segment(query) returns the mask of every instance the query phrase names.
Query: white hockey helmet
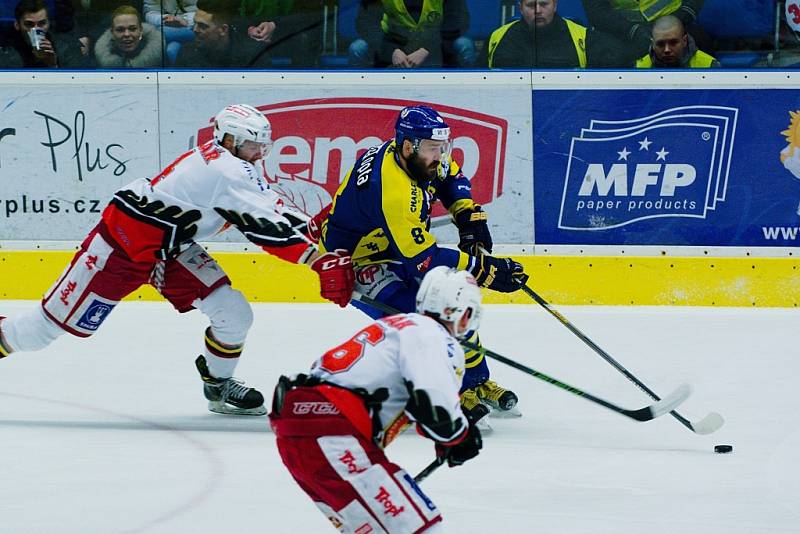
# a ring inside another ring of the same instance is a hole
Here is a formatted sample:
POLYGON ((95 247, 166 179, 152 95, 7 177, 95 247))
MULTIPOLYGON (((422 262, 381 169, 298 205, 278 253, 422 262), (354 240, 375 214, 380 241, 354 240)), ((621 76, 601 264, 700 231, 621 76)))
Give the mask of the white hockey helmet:
POLYGON ((233 137, 234 145, 237 149, 247 140, 265 145, 268 152, 272 145, 271 130, 271 125, 268 119, 258 110, 250 105, 242 104, 228 105, 216 115, 214 122, 214 138, 217 143, 222 144, 225 134, 229 134, 233 137))
POLYGON ((423 279, 416 297, 416 309, 418 313, 430 315, 453 324, 453 336, 461 338, 469 332, 478 328, 481 316, 481 292, 473 275, 468 272, 442 266, 438 266, 430 270, 423 279), (465 313, 469 313, 469 319, 462 329, 459 325, 465 313))

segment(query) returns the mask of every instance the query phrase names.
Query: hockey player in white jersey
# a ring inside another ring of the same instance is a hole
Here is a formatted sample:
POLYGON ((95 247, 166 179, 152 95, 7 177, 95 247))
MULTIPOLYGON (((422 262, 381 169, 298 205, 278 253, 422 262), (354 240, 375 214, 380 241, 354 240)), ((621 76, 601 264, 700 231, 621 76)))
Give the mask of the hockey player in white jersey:
POLYGON ((310 233, 301 215, 286 208, 278 195, 269 188, 252 164, 268 155, 272 144, 270 123, 262 113, 249 105, 230 105, 215 116, 214 139, 178 157, 155 178, 135 180, 117 192, 63 274, 46 293, 39 308, 25 316, 0 318, 0 359, 14 352, 40 350, 66 331, 81 338, 93 335, 119 301, 145 283, 151 285, 181 313, 197 308, 211 320, 205 332, 205 352, 196 359, 211 412, 257 415, 266 414, 262 394, 232 377, 253 319, 251 307, 242 294, 232 288, 230 280, 217 262, 197 243, 233 226, 266 251, 291 262, 307 264, 320 275, 321 296, 345 306, 349 301, 354 281, 350 257, 337 251, 319 256, 305 234, 310 233))
POLYGON ((270 419, 282 460, 300 486, 340 531, 350 533, 372 532, 407 533, 440 531, 442 518, 439 511, 404 469, 388 460, 382 450, 408 426, 415 423, 420 434, 434 441, 438 459, 452 466, 460 465, 478 454, 482 444, 480 431, 466 419, 458 398, 464 370, 464 353, 457 339, 478 327, 481 312, 480 291, 473 275, 441 265, 430 270, 422 281, 416 299, 416 313, 402 314, 382 318, 358 332, 349 340, 327 352, 313 364, 310 374, 280 379, 275 391, 270 419))

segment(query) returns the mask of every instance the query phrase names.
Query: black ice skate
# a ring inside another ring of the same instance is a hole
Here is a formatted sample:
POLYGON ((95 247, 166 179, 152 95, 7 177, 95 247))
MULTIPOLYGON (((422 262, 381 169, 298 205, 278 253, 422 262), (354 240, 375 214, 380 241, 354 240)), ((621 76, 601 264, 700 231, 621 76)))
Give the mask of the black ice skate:
POLYGON ((264 405, 264 396, 254 388, 246 387, 242 381, 234 378, 218 379, 211 376, 204 356, 200 355, 195 362, 204 384, 204 395, 209 402, 208 409, 212 412, 223 414, 244 415, 265 415, 267 411, 264 405))

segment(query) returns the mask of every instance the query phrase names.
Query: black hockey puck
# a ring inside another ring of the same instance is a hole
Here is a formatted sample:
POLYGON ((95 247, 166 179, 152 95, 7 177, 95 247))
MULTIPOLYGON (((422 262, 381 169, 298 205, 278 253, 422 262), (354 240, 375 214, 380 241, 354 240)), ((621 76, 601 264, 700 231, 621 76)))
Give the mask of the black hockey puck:
POLYGON ((730 445, 716 445, 714 448, 714 452, 717 453, 730 453, 733 451, 733 447, 730 445))

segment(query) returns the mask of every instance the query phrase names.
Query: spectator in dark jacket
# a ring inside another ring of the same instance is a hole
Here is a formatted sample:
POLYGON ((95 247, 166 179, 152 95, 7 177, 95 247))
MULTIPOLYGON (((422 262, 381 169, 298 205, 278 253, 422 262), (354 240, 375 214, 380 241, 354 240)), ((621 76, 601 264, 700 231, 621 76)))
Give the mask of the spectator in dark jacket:
POLYGON ((237 7, 227 0, 198 0, 194 21, 195 41, 182 46, 177 58, 175 68, 203 69, 264 67, 269 65, 269 58, 264 44, 248 37, 239 30, 236 24, 238 18, 237 7))
POLYGON ((480 64, 492 68, 575 68, 598 67, 625 67, 630 65, 634 59, 629 50, 625 50, 623 43, 610 36, 585 27, 558 15, 557 10, 557 0, 520 0, 519 5, 522 18, 505 25, 494 31, 490 37, 480 64))
POLYGON ((632 51, 637 58, 647 53, 650 49, 652 26, 656 18, 670 14, 680 19, 688 31, 706 47, 710 38, 696 22, 705 0, 582 0, 590 24, 598 30, 609 34, 627 42, 633 47, 632 51))
POLYGON ((357 17, 357 27, 361 38, 353 42, 349 49, 349 62, 351 66, 358 67, 435 68, 444 66, 469 67, 474 65, 476 57, 475 45, 472 39, 465 35, 469 25, 469 14, 464 0, 443 0, 436 2, 429 0, 362 0, 357 17))
POLYGON ((717 68, 721 67, 720 63, 712 56, 698 49, 692 36, 688 35, 680 19, 671 15, 667 15, 656 19, 652 31, 652 46, 650 52, 636 61, 635 68, 717 68))
POLYGON ((51 31, 49 8, 43 0, 20 0, 15 9, 14 31, 9 44, 20 58, 19 64, 25 68, 83 68, 88 66, 86 59, 81 53, 78 42, 62 38, 51 31), (33 33, 37 36, 32 40, 33 33))
POLYGON ((240 15, 244 23, 241 29, 247 28, 247 35, 252 39, 264 44, 271 58, 289 58, 289 64, 281 66, 292 68, 313 68, 317 66, 322 52, 324 15, 322 3, 318 0, 242 0, 240 8, 240 15))

